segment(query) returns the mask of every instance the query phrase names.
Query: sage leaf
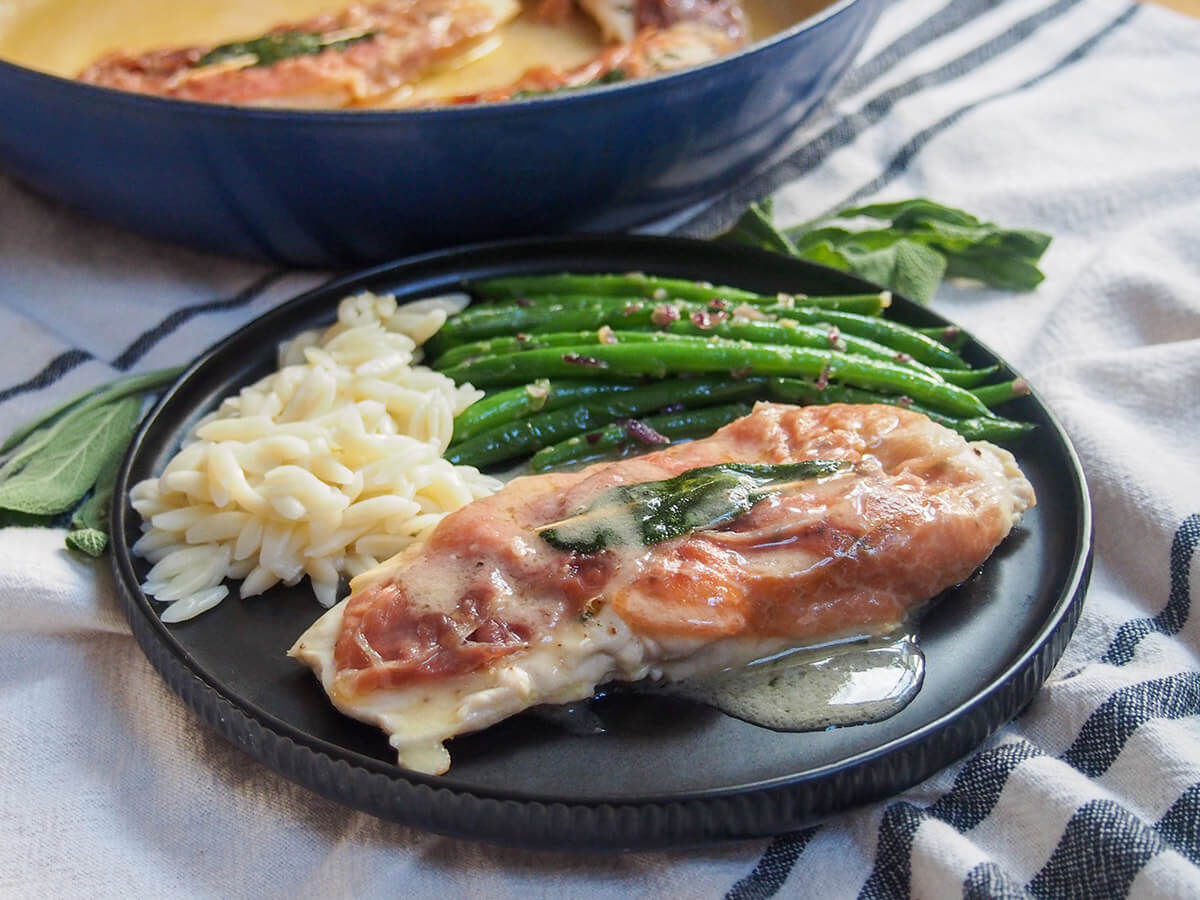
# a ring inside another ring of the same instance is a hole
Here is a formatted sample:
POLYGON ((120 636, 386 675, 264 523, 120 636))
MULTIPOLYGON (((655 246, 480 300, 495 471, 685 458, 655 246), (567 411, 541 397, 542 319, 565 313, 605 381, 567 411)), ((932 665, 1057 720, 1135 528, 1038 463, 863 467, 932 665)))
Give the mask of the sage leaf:
POLYGON ((44 443, 22 468, 0 483, 0 508, 43 516, 53 516, 71 509, 93 486, 98 476, 112 457, 123 454, 141 413, 142 398, 131 396, 74 414, 52 428, 53 438, 44 443))
POLYGON ((557 549, 588 554, 615 547, 634 545, 649 546, 690 532, 715 528, 745 514, 765 498, 803 481, 834 473, 848 465, 843 461, 810 460, 797 463, 776 465, 733 463, 690 469, 670 479, 617 486, 601 493, 578 514, 536 529, 537 534, 557 549))
POLYGON ((947 259, 936 251, 913 241, 903 239, 883 248, 859 252, 851 247, 843 250, 849 259, 854 272, 867 280, 886 286, 892 290, 919 303, 927 304, 931 301, 947 270, 947 259))
POLYGON ((18 445, 0 467, 0 482, 4 481, 13 473, 24 467, 39 452, 51 442, 57 426, 49 425, 33 432, 18 445))
POLYGON ((56 429, 66 424, 70 418, 123 397, 157 389, 172 382, 183 372, 185 367, 180 366, 125 376, 103 385, 89 389, 15 430, 0 446, 0 454, 16 450, 0 469, 0 480, 19 467, 55 437, 56 429))
POLYGON ((920 197, 899 201, 871 204, 846 208, 834 213, 830 218, 848 219, 862 217, 891 222, 894 228, 907 229, 915 222, 922 221, 943 223, 949 225, 973 226, 981 224, 978 218, 962 210, 949 207, 925 198, 920 197))
POLYGON ((800 256, 827 264, 839 257, 846 261, 842 267, 916 300, 932 298, 929 281, 939 264, 934 261, 934 253, 943 257, 938 278, 957 277, 968 278, 996 288, 1025 291, 1034 289, 1045 277, 1036 265, 1051 243, 1050 235, 1030 229, 1008 229, 983 221, 969 213, 921 197, 908 200, 844 208, 823 220, 784 230, 800 256), (864 218, 887 222, 886 228, 853 229, 827 223, 864 218), (895 253, 876 258, 865 255, 870 251, 900 246, 895 253), (919 245, 925 249, 919 252, 912 245, 919 245))
POLYGON ((106 531, 93 528, 82 528, 67 533, 65 540, 66 544, 69 549, 75 550, 97 558, 103 555, 108 545, 109 537, 106 531))
POLYGON ((356 42, 369 40, 375 36, 374 32, 342 35, 338 33, 327 34, 295 31, 271 32, 255 39, 219 45, 211 50, 194 63, 193 67, 203 67, 222 63, 245 57, 254 57, 253 66, 268 66, 292 57, 317 54, 327 50, 343 51, 356 42))
POLYGON ((753 203, 733 228, 718 239, 791 255, 855 274, 918 302, 929 303, 943 279, 952 277, 971 279, 993 287, 1025 291, 1034 289, 1045 277, 1036 265, 1052 241, 1050 235, 1030 229, 1006 229, 965 212, 924 198, 848 207, 811 222, 781 230, 773 222, 768 202, 753 203), (850 227, 863 217, 886 223, 884 227, 850 227))
POLYGON ((116 479, 124 453, 113 453, 97 476, 92 494, 76 509, 71 518, 72 530, 64 537, 67 548, 95 557, 102 556, 108 544, 108 519, 116 479))
POLYGON ((837 249, 831 241, 824 240, 811 244, 801 253, 803 258, 815 263, 848 272, 853 271, 853 265, 849 256, 841 250, 837 249))
POLYGON ((1044 275, 1037 267, 1026 259, 1010 257, 994 252, 972 252, 953 256, 948 259, 947 276, 972 279, 997 288, 1020 291, 1032 290, 1044 279, 1044 275))
POLYGON ((720 239, 727 242, 748 246, 788 255, 796 255, 796 247, 788 236, 773 224, 770 202, 762 203, 751 203, 743 215, 731 230, 722 235, 720 239))
POLYGON ((107 531, 110 507, 116 479, 124 453, 123 451, 112 454, 97 475, 92 493, 72 514, 71 524, 74 529, 92 529, 107 531))

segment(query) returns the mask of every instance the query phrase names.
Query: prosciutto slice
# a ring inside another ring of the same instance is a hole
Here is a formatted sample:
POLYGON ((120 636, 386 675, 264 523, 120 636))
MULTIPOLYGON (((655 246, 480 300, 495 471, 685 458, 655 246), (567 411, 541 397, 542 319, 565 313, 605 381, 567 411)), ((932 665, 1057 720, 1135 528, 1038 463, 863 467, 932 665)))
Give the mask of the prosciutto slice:
POLYGON ((913 609, 974 573, 1036 499, 1010 452, 984 442, 971 443, 918 413, 883 405, 790 406, 764 403, 708 438, 572 472, 517 478, 496 494, 446 516, 425 541, 353 581, 351 596, 323 616, 295 643, 290 655, 313 668, 336 708, 388 731, 401 765, 423 772, 443 773, 451 763, 443 742, 454 735, 486 727, 531 706, 589 698, 598 686, 612 680, 677 679, 740 665, 795 647, 894 631, 913 609), (555 549, 536 530, 575 514, 613 487, 668 479, 688 470, 731 462, 775 464, 837 459, 849 464, 833 474, 792 484, 724 524, 646 546, 636 542, 591 553, 555 549))
POLYGON ((336 108, 373 104, 417 79, 438 63, 465 51, 516 16, 521 9, 517 0, 383 0, 369 5, 359 4, 301 22, 280 25, 257 39, 214 47, 202 46, 155 50, 141 54, 113 53, 95 62, 78 75, 82 81, 119 89, 195 101, 265 107, 336 108))

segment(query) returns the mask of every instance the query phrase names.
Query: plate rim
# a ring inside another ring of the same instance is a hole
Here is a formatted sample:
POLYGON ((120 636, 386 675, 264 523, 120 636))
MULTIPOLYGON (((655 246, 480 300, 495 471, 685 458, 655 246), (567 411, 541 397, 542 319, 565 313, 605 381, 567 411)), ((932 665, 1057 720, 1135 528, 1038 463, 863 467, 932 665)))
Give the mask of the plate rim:
MULTIPOLYGON (((553 261, 554 255, 612 253, 626 247, 661 251, 669 268, 672 254, 685 255, 701 247, 714 256, 713 268, 720 268, 720 258, 756 257, 776 268, 840 279, 853 289, 876 292, 880 287, 838 270, 752 248, 724 246, 690 238, 637 235, 578 235, 487 241, 428 252, 342 274, 284 301, 222 338, 194 359, 142 420, 118 472, 110 523, 113 545, 111 564, 121 604, 139 645, 169 686, 210 726, 269 768, 328 798, 376 815, 449 835, 531 847, 573 848, 581 834, 600 841, 599 849, 682 846, 725 838, 763 836, 803 826, 811 816, 800 814, 822 787, 869 774, 872 766, 906 754, 917 776, 886 787, 861 783, 852 804, 819 804, 810 812, 821 816, 904 790, 972 751, 1031 701, 1063 652, 1081 612, 1091 569, 1094 523, 1082 464, 1060 421, 1034 390, 1033 398, 1069 462, 1076 530, 1069 571, 1057 600, 1021 653, 980 690, 922 726, 877 746, 817 767, 776 777, 718 787, 630 797, 592 796, 564 799, 542 792, 504 789, 480 790, 449 775, 433 776, 409 771, 310 734, 238 695, 207 673, 164 623, 141 589, 125 534, 136 514, 127 503, 130 475, 151 430, 170 401, 246 330, 268 328, 275 319, 287 320, 293 311, 383 279, 399 283, 428 266, 461 269, 478 257, 513 254, 516 266, 532 267, 528 254, 553 261), (676 826, 661 833, 661 817, 694 807, 706 812, 749 798, 754 802, 725 810, 726 821, 706 828, 676 826), (924 752, 924 745, 961 727, 972 734, 953 742, 957 751, 924 752), (537 838, 512 831, 513 805, 537 838), (503 827, 484 822, 484 812, 501 816, 503 827), (631 811, 636 815, 614 816, 605 811, 631 811)), ((905 310, 938 324, 954 324, 936 312, 897 295, 905 310)), ((974 348, 1020 376, 1005 360, 968 332, 974 348)))

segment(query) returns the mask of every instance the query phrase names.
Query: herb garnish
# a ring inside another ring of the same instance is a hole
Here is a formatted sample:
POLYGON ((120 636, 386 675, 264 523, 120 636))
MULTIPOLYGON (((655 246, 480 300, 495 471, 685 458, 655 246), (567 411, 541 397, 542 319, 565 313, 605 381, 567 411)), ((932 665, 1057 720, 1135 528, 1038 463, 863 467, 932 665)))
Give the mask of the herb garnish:
POLYGON ((328 49, 343 50, 354 43, 372 38, 375 32, 346 36, 304 32, 274 32, 249 41, 233 42, 214 47, 194 64, 196 68, 213 65, 246 56, 256 57, 252 66, 267 66, 291 57, 316 54, 328 49))
POLYGON ((647 546, 695 531, 711 529, 727 523, 750 511, 757 503, 800 482, 834 473, 848 465, 843 461, 813 460, 796 463, 777 465, 732 463, 688 470, 670 479, 614 487, 602 493, 577 515, 536 529, 539 536, 558 549, 588 554, 634 542, 647 546))
POLYGON ((52 525, 66 512, 74 510, 66 540, 68 547, 99 557, 108 543, 107 520, 117 470, 142 414, 145 393, 168 385, 183 371, 180 367, 125 377, 80 395, 14 432, 0 447, 0 452, 8 454, 0 468, 0 524, 52 525))
POLYGON ((810 223, 782 230, 774 225, 770 201, 752 204, 735 226, 720 239, 796 256, 853 273, 924 304, 930 301, 943 278, 969 278, 1000 289, 1025 291, 1034 289, 1045 277, 1036 265, 1051 241, 1051 236, 1034 230, 1002 228, 963 211, 922 198, 846 208, 810 223), (887 222, 886 227, 855 230, 835 222, 864 218, 887 222))

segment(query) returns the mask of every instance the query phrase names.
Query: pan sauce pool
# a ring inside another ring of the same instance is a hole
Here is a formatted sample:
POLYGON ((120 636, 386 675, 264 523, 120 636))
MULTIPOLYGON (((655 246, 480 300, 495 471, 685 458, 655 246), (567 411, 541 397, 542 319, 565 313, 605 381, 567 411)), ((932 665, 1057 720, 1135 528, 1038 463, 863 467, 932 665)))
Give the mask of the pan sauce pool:
POLYGON ((795 651, 742 669, 695 677, 657 688, 661 692, 710 705, 730 715, 778 731, 807 731, 881 721, 901 711, 918 693, 924 676, 924 657, 913 634, 905 634, 795 651))
MULTIPOLYGON (((919 692, 924 677, 925 661, 915 633, 901 633, 791 651, 742 669, 721 672, 665 684, 612 685, 609 691, 678 697, 710 706, 738 719, 777 731, 812 731, 878 722, 897 714, 907 706, 919 692)), ((564 705, 534 707, 526 713, 580 736, 604 734, 604 720, 588 701, 564 705)))

